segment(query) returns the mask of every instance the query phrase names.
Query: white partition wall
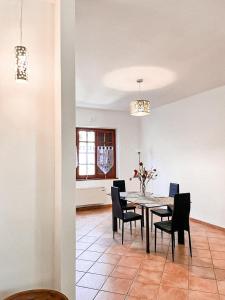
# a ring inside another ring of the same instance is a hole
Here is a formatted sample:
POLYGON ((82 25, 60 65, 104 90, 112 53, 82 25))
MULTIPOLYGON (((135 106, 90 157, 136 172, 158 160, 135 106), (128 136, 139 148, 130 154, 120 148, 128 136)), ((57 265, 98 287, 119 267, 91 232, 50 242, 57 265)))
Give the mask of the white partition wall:
POLYGON ((1 59, 0 78, 0 204, 0 235, 1 239, 0 254, 0 299, 20 290, 39 288, 56 288, 63 291, 70 299, 74 299, 74 196, 74 131, 75 117, 74 108, 75 104, 74 49, 73 31, 74 27, 74 0, 64 0, 60 3, 61 9, 56 23, 55 16, 57 2, 46 0, 32 0, 24 1, 24 20, 23 41, 29 52, 29 79, 27 83, 19 83, 14 80, 15 61, 14 56, 14 48, 17 44, 19 39, 19 1, 1 0, 0 5, 0 33, 2 38, 0 50, 1 59), (58 39, 56 60, 54 60, 56 48, 55 37, 62 32, 58 39), (55 36, 56 25, 58 29, 55 36))
POLYGON ((74 281, 75 283, 75 221, 75 206, 74 202, 75 196, 75 130, 74 126, 75 122, 75 46, 74 42, 75 38, 74 32, 75 24, 75 0, 62 0, 56 2, 56 22, 57 26, 56 31, 55 48, 57 49, 56 56, 56 68, 55 109, 55 201, 55 242, 54 265, 55 287, 65 293, 69 299, 73 300, 75 296, 74 281))

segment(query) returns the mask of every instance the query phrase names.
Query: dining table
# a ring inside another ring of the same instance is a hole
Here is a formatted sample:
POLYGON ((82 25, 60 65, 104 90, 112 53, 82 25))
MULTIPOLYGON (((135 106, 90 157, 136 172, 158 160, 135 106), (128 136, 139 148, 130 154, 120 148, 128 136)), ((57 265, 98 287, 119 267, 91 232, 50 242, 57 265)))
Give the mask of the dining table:
MULTIPOLYGON (((146 252, 150 254, 150 231, 149 214, 150 210, 154 208, 166 206, 175 204, 174 203, 174 199, 173 197, 152 195, 154 194, 150 193, 146 193, 145 195, 140 194, 142 193, 134 192, 120 192, 120 197, 125 200, 131 203, 133 203, 141 207, 143 219, 142 224, 143 227, 144 225, 144 213, 145 215, 146 237, 146 252)), ((180 244, 184 244, 184 231, 179 231, 178 234, 178 243, 180 244)), ((113 231, 116 232, 117 230, 117 218, 113 216, 111 217, 113 218, 112 223, 113 231)))

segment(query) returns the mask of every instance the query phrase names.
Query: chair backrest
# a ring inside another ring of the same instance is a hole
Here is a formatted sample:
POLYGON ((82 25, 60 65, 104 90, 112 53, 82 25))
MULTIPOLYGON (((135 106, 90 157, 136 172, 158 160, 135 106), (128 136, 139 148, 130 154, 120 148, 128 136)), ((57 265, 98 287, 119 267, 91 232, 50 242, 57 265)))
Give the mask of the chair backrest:
POLYGON ((112 206, 114 218, 115 217, 122 219, 123 219, 123 211, 120 198, 120 191, 118 187, 111 187, 112 206))
POLYGON ((176 194, 174 197, 174 206, 172 218, 172 230, 174 231, 185 230, 189 230, 189 224, 190 204, 190 193, 184 193, 180 194, 176 194))
POLYGON ((38 290, 33 290, 23 291, 10 296, 4 299, 5 300, 68 300, 68 298, 60 292, 52 290, 40 289, 36 289, 38 290))
POLYGON ((173 197, 177 194, 179 194, 179 184, 175 183, 170 183, 169 190, 169 197, 173 197))
POLYGON ((116 187, 118 187, 121 193, 122 192, 126 192, 125 181, 126 180, 114 180, 113 182, 113 186, 116 187))

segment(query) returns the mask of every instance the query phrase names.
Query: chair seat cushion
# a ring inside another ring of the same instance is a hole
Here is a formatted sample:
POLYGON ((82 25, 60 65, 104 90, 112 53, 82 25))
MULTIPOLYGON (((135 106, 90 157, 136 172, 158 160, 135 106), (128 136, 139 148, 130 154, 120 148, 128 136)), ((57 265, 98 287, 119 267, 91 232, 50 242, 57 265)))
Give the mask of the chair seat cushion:
POLYGON ((128 222, 137 220, 141 220, 142 218, 143 217, 139 214, 132 212, 126 212, 128 213, 124 213, 124 222, 128 222))
POLYGON ((166 231, 164 232, 171 233, 172 231, 172 222, 170 219, 169 221, 165 221, 159 222, 154 223, 155 227, 160 229, 161 230, 166 231))
POLYGON ((123 209, 126 210, 132 210, 136 209, 136 205, 135 205, 131 203, 128 204, 123 206, 123 209))
POLYGON ((163 217, 167 217, 172 216, 172 214, 171 210, 167 209, 155 209, 151 210, 152 213, 158 216, 163 217))

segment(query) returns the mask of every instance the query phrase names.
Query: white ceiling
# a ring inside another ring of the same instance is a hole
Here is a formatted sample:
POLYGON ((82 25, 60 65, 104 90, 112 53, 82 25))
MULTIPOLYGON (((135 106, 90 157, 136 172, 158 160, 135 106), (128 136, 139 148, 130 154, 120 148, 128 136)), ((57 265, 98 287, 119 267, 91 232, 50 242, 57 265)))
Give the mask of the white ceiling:
POLYGON ((137 96, 135 80, 139 77, 144 78, 143 89, 143 95, 151 99, 153 107, 176 101, 182 98, 225 84, 225 1, 221 0, 112 0, 76 0, 76 7, 76 38, 77 55, 76 62, 77 82, 76 86, 77 92, 77 105, 83 107, 92 107, 105 109, 128 110, 129 102, 137 96), (164 72, 158 72, 158 68, 164 72))

